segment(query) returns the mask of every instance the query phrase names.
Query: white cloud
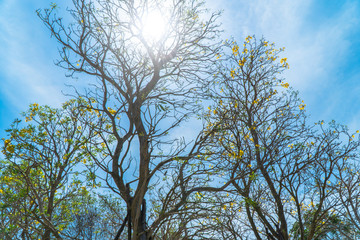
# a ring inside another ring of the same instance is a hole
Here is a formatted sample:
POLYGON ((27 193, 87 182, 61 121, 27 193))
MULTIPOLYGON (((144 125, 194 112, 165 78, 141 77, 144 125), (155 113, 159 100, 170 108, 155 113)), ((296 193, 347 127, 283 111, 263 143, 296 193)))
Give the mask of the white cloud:
POLYGON ((60 90, 63 84, 60 80, 65 78, 63 70, 55 66, 53 62, 56 57, 57 48, 54 40, 50 39, 50 35, 36 15, 35 8, 21 8, 19 1, 6 1, 1 4, 0 17, 1 44, 0 49, 0 75, 2 79, 0 84, 1 88, 1 98, 9 104, 17 112, 25 110, 30 103, 37 102, 41 104, 46 104, 58 106, 65 99, 60 90))
MULTIPOLYGON (((315 13, 323 17, 310 22, 317 0, 255 0, 251 1, 225 0, 221 1, 213 0, 207 0, 208 5, 213 9, 225 8, 224 14, 220 20, 225 28, 225 36, 233 36, 241 41, 245 36, 254 34, 258 37, 263 36, 269 40, 275 42, 279 47, 286 46, 285 54, 290 64, 290 70, 286 73, 286 77, 290 84, 300 91, 300 95, 306 102, 310 113, 317 119, 328 119, 345 116, 346 107, 340 108, 346 99, 350 98, 349 93, 357 95, 354 91, 355 78, 343 79, 348 63, 347 57, 351 53, 353 44, 352 33, 359 28, 360 17, 358 13, 360 9, 359 4, 355 1, 348 1, 336 10, 334 15, 328 16, 320 11, 315 13)), ((18 112, 25 109, 29 103, 36 102, 43 104, 57 105, 65 99, 60 90, 64 88, 64 70, 54 66, 53 60, 57 58, 57 42, 49 38, 49 32, 36 16, 35 9, 41 7, 48 6, 39 0, 34 0, 26 2, 26 8, 22 6, 21 0, 3 0, 0 4, 0 78, 2 78, 0 83, 2 98, 14 105, 18 112)), ((356 109, 351 112, 349 119, 360 114, 356 109)))
MULTIPOLYGON (((246 36, 255 34, 258 38, 262 36, 274 43, 279 47, 287 47, 284 54, 287 58, 291 68, 286 73, 285 77, 294 88, 300 91, 300 95, 306 102, 312 115, 316 118, 337 119, 338 111, 345 110, 338 108, 344 97, 350 98, 346 95, 354 87, 350 85, 343 87, 343 92, 337 92, 344 81, 343 73, 347 71, 347 56, 351 53, 354 39, 353 33, 355 29, 359 29, 360 15, 360 8, 356 1, 346 1, 341 4, 335 3, 329 7, 337 8, 329 12, 322 11, 317 9, 319 2, 312 0, 287 1, 283 0, 270 0, 238 1, 232 0, 216 1, 208 1, 213 9, 225 7, 222 19, 226 37, 232 35, 241 40, 246 36)), ((340 119, 345 122, 350 119, 340 119)))

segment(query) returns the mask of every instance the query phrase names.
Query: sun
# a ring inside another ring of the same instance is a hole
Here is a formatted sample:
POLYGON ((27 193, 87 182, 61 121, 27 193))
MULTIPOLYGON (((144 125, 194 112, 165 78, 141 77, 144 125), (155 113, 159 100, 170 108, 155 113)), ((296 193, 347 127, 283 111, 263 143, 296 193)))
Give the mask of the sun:
POLYGON ((158 10, 154 10, 152 11, 148 11, 142 18, 142 30, 141 28, 142 34, 147 41, 156 42, 160 41, 164 36, 166 29, 167 20, 162 13, 158 10))

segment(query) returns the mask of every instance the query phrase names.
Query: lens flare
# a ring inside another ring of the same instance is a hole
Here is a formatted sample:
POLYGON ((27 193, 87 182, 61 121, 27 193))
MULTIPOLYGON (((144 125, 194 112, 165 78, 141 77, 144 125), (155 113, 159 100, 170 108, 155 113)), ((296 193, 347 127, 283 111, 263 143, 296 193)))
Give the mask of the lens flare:
POLYGON ((156 42, 158 42, 164 36, 166 28, 166 20, 162 15, 160 11, 151 11, 144 15, 142 19, 142 33, 145 39, 149 41, 156 42))

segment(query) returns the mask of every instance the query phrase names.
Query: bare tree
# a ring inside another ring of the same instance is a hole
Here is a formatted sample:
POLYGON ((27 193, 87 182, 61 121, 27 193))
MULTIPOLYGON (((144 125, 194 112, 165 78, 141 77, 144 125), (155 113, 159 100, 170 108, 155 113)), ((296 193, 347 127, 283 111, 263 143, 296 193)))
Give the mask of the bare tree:
MULTIPOLYGON (((73 0, 73 8, 69 11, 74 20, 68 27, 56 15, 56 6, 37 13, 61 46, 59 66, 69 70, 70 76, 78 76, 82 73, 96 80, 85 93, 77 91, 87 102, 94 114, 90 125, 98 134, 88 150, 88 154, 100 169, 106 173, 103 179, 112 190, 120 195, 127 207, 127 227, 129 239, 150 239, 155 237, 165 223, 180 214, 187 216, 184 212, 190 212, 186 205, 191 196, 200 191, 221 191, 225 186, 210 187, 207 183, 207 166, 201 163, 201 157, 197 156, 204 151, 209 133, 203 133, 200 126, 192 142, 186 142, 176 131, 186 120, 199 114, 201 109, 202 92, 208 81, 208 76, 213 74, 212 66, 220 45, 217 40, 218 30, 215 21, 219 13, 209 13, 203 8, 202 3, 194 0, 158 1, 73 0), (158 10, 166 23, 165 29, 161 35, 150 38, 145 34, 146 15, 158 10)), ((124 227, 119 230, 118 238, 123 233, 124 227)))
POLYGON ((120 226, 120 223, 123 221, 124 209, 119 203, 119 199, 112 195, 106 194, 106 195, 93 192, 93 194, 76 196, 67 203, 70 205, 76 203, 79 207, 79 211, 72 213, 72 219, 65 230, 68 239, 81 240, 90 240, 113 239, 120 226))
MULTIPOLYGON (((160 1, 156 0, 73 0, 73 6, 69 11, 71 19, 58 17, 56 5, 38 12, 40 18, 60 45, 60 59, 57 64, 67 70, 71 78, 86 78, 83 83, 89 83, 84 91, 75 86, 74 95, 81 100, 79 108, 86 113, 86 117, 77 119, 95 135, 87 140, 84 156, 93 164, 89 169, 90 180, 99 180, 121 198, 120 205, 126 206, 126 213, 122 213, 114 239, 208 239, 221 238, 248 239, 322 239, 338 233, 345 239, 351 231, 342 225, 335 229, 337 219, 356 219, 357 213, 353 199, 357 191, 346 192, 356 178, 349 179, 341 174, 352 162, 356 162, 359 143, 345 128, 332 122, 326 128, 323 121, 312 127, 306 122, 305 105, 279 74, 288 67, 287 59, 279 57, 283 49, 276 50, 274 45, 262 39, 258 42, 252 36, 246 37, 243 49, 234 41, 218 42, 217 14, 206 11, 202 2, 191 0, 160 1), (148 29, 151 18, 159 18, 167 24, 154 34, 148 29), (187 134, 184 129, 189 118, 195 126, 187 134), (203 110, 204 102, 211 104, 207 114, 203 110)), ((78 217, 77 222, 96 220, 95 211, 78 217)), ((4 147, 11 151, 11 144, 4 147)), ((92 231, 91 223, 87 231, 92 231)))
POLYGON ((281 50, 276 50, 273 45, 262 39, 258 41, 250 36, 245 39, 241 51, 238 43, 229 41, 219 64, 219 71, 214 76, 214 86, 211 90, 213 99, 217 99, 218 103, 208 109, 208 127, 216 124, 219 129, 212 137, 217 144, 216 148, 220 155, 213 155, 216 171, 222 173, 222 179, 232 182, 233 190, 227 189, 230 193, 241 197, 240 212, 236 214, 222 214, 224 224, 230 221, 239 223, 221 230, 234 235, 239 233, 240 225, 243 229, 246 225, 253 233, 252 237, 258 239, 309 239, 319 239, 335 232, 340 233, 344 237, 349 237, 349 229, 339 224, 337 229, 334 228, 335 215, 340 216, 338 209, 341 204, 336 189, 335 181, 346 168, 347 164, 358 157, 356 153, 360 143, 344 127, 331 122, 327 128, 322 120, 314 126, 309 126, 306 121, 305 104, 281 77, 280 73, 288 67, 287 59, 278 57, 281 50))
MULTIPOLYGON (((360 230, 360 215, 359 211, 360 197, 360 189, 359 166, 358 161, 354 160, 355 155, 351 156, 346 156, 351 158, 351 162, 347 164, 337 164, 337 173, 336 179, 335 186, 334 190, 337 191, 338 197, 341 202, 341 204, 338 209, 337 213, 341 218, 341 224, 348 225, 351 227, 350 232, 348 235, 350 239, 357 239, 353 236, 359 236, 360 230)), ((354 136, 350 136, 351 138, 354 136)))

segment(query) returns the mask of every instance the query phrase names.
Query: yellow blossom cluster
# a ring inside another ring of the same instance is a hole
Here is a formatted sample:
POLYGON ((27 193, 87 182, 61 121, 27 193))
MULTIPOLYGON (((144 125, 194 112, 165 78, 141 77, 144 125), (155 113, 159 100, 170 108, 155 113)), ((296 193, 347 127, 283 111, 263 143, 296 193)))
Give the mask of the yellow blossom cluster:
POLYGON ((8 139, 4 141, 5 148, 5 152, 14 153, 15 149, 15 146, 11 144, 11 140, 9 139, 8 139))
POLYGON ((108 108, 108 112, 109 110, 110 114, 115 115, 116 114, 116 110, 114 110, 109 107, 108 108))
POLYGON ((289 83, 281 83, 281 86, 285 88, 288 88, 289 87, 289 83))
POLYGON ((289 64, 287 62, 287 58, 282 58, 280 61, 280 65, 281 63, 283 67, 288 68, 289 68, 289 64))
POLYGON ((205 195, 199 192, 196 192, 195 197, 195 198, 199 200, 205 195))
POLYGON ((306 106, 306 103, 305 105, 303 100, 302 102, 299 106, 300 111, 301 110, 304 110, 306 106))
POLYGON ((234 79, 236 74, 235 75, 235 70, 231 70, 230 73, 231 78, 234 79))
POLYGON ((238 55, 239 46, 238 45, 234 45, 232 49, 232 51, 235 57, 236 56, 238 55))
POLYGON ((252 37, 251 36, 247 36, 245 40, 246 40, 247 43, 250 43, 250 39, 252 39, 252 37))
POLYGON ((39 109, 39 104, 37 103, 33 103, 35 104, 31 104, 30 107, 30 115, 25 117, 25 122, 29 122, 30 121, 34 119, 32 118, 36 115, 35 114, 39 109))
POLYGON ((244 151, 243 150, 239 150, 237 151, 231 151, 227 154, 230 158, 235 159, 241 159, 244 154, 244 151))
POLYGON ((241 68, 242 65, 243 67, 246 61, 246 58, 244 57, 238 61, 238 63, 241 68))

